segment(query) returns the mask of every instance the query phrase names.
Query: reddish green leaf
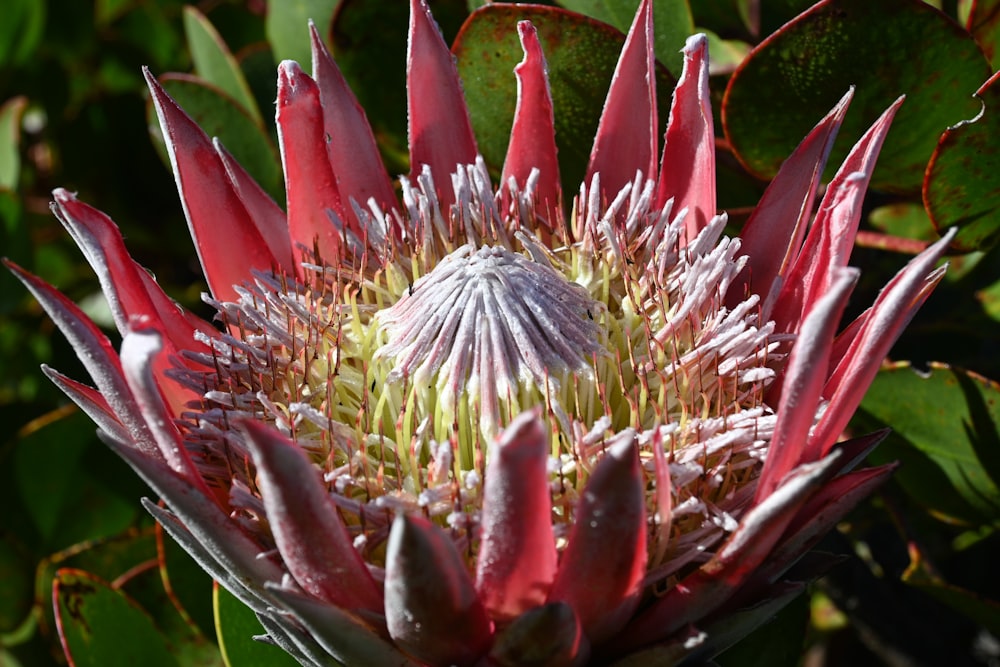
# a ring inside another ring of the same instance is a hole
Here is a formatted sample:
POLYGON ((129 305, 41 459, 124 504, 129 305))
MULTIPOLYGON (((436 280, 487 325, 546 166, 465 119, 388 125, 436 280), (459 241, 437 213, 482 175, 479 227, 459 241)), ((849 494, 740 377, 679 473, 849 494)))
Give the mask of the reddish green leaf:
POLYGON ((961 522, 995 524, 1000 523, 1000 432, 1000 387, 979 375, 933 363, 927 373, 919 373, 904 363, 879 372, 861 404, 856 423, 863 431, 889 425, 894 433, 874 451, 872 457, 877 464, 897 459, 904 463, 894 477, 918 504, 941 516, 961 522))
POLYGON ((998 46, 1000 46, 1000 0, 975 0, 972 4, 971 10, 966 22, 966 27, 978 43, 993 66, 997 67, 998 46))
MULTIPOLYGON (((515 29, 519 20, 530 20, 536 28, 548 65, 561 177, 568 196, 583 179, 603 105, 625 36, 607 24, 557 8, 495 4, 483 7, 468 18, 453 46, 480 151, 492 169, 501 167, 506 152, 516 101, 516 80, 512 70, 524 57, 515 29)), ((666 69, 658 68, 657 85, 661 121, 665 120, 674 83, 666 69)))
POLYGON ((822 0, 759 44, 730 80, 723 104, 723 120, 726 134, 741 161, 754 173, 771 178, 804 135, 853 84, 857 89, 829 164, 838 166, 850 147, 883 110, 902 94, 907 96, 883 148, 873 180, 874 187, 899 192, 916 192, 922 183, 924 170, 940 135, 947 127, 976 115, 980 106, 970 96, 989 75, 989 64, 968 33, 942 13, 920 0, 822 0))
POLYGON ((253 636, 265 634, 253 611, 234 596, 216 583, 213 596, 217 637, 226 667, 294 667, 298 664, 291 656, 275 646, 253 640, 253 636))
POLYGON ((941 138, 928 166, 923 191, 925 205, 936 228, 942 232, 953 226, 960 227, 953 246, 966 251, 988 248, 1000 241, 1000 157, 996 140, 1000 126, 1000 73, 990 78, 976 93, 983 106, 982 114, 969 122, 959 124, 945 131, 941 138))
POLYGON ((99 578, 81 570, 63 569, 57 573, 53 596, 59 632, 64 651, 75 667, 128 667, 139 664, 149 667, 173 667, 178 664, 169 651, 168 645, 149 617, 134 601, 99 578))

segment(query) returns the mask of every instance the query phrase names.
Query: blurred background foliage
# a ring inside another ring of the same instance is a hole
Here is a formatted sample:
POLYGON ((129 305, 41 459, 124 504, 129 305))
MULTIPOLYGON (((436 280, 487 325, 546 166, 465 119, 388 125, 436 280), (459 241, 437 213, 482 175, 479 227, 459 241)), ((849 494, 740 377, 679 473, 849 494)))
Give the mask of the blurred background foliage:
MULTIPOLYGON (((664 123, 684 37, 695 29, 709 32, 719 160, 719 200, 737 230, 781 160, 852 84, 856 95, 830 162, 835 164, 873 119, 900 94, 908 95, 881 156, 852 263, 864 271, 849 314, 853 318, 910 256, 951 225, 960 226, 948 276, 892 352, 851 427, 857 434, 890 424, 895 432, 873 455, 875 462, 903 461, 896 478, 821 546, 845 560, 770 623, 717 659, 721 665, 1000 665, 1000 538, 1000 388, 991 379, 1000 379, 1000 183, 997 69, 1000 1, 822 0, 655 0, 661 117, 664 123)), ((0 27, 0 254, 54 283, 113 334, 95 277, 48 208, 51 189, 64 186, 117 220, 132 253, 180 303, 205 315, 199 296, 204 286, 150 111, 141 73, 143 65, 282 202, 272 108, 275 64, 286 57, 308 63, 307 20, 313 18, 368 113, 391 172, 406 172, 405 41, 408 7, 402 0, 204 0, 5 0, 0 27)), ((21 286, 6 271, 0 273, 0 628, 0 665, 58 665, 71 655, 75 665, 284 665, 280 651, 249 640, 256 622, 159 533, 136 500, 149 492, 96 438, 93 427, 38 371, 44 362, 75 378, 86 377, 72 351, 21 286)), ((526 15, 536 23, 549 61, 564 182, 571 193, 584 167, 608 82, 637 0, 565 0, 542 7, 508 6, 473 0, 432 0, 433 11, 458 60, 480 148, 495 173, 502 163, 514 100, 513 65, 522 58, 512 25, 526 15)))

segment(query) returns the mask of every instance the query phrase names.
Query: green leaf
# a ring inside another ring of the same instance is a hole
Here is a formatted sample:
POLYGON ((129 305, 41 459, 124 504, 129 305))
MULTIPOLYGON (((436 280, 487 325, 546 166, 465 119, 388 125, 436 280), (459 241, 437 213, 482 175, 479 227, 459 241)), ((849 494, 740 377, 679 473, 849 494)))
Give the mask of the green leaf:
POLYGON ((322 35, 326 35, 340 0, 269 0, 266 21, 266 33, 277 61, 293 60, 307 68, 311 60, 311 54, 308 27, 308 20, 313 20, 322 35))
MULTIPOLYGON (((463 27, 453 47, 480 152, 492 169, 500 168, 506 154, 516 101, 516 81, 512 68, 524 58, 516 30, 518 20, 530 20, 535 26, 547 60, 561 176, 565 195, 572 196, 575 185, 583 179, 602 109, 624 39, 621 32, 601 22, 557 8, 493 4, 485 7, 473 14, 463 27)), ((657 70, 657 90, 661 119, 665 121, 674 82, 664 68, 657 70)))
POLYGON ((193 6, 184 6, 184 28, 196 75, 207 82, 214 85, 227 94, 240 105, 259 125, 263 126, 262 117, 245 78, 237 62, 216 30, 204 15, 193 6))
POLYGON ((6 189, 13 190, 17 188, 20 175, 20 125, 22 116, 27 103, 27 98, 19 95, 0 106, 0 189, 6 189))
POLYGON ((946 519, 968 523, 1000 524, 1000 490, 997 485, 1000 475, 1000 387, 980 376, 941 364, 932 364, 928 373, 919 373, 903 362, 879 372, 862 402, 855 424, 865 431, 889 425, 894 433, 870 455, 877 464, 899 459, 903 464, 894 477, 919 505, 946 519))
MULTIPOLYGON (((182 74, 167 74, 158 78, 163 87, 210 137, 218 137, 224 146, 276 201, 284 202, 283 180, 278 153, 270 139, 256 122, 230 97, 216 87, 195 77, 182 74)), ((154 138, 163 146, 151 104, 148 110, 151 126, 157 128, 154 138)))
MULTIPOLYGON (((654 50, 657 59, 664 64, 675 78, 680 77, 683 61, 681 51, 687 38, 695 32, 694 24, 688 0, 653 0, 654 22, 654 50)), ((559 0, 559 4, 569 10, 580 13, 612 25, 624 33, 628 33, 640 0, 559 0)))
POLYGON ((899 95, 907 95, 883 148, 872 182, 876 188, 915 194, 922 184, 924 169, 944 129, 979 112, 979 104, 970 96, 989 75, 989 66, 974 40, 948 17, 919 0, 823 0, 774 33, 754 50, 729 82, 722 109, 726 134, 740 161, 754 173, 770 179, 802 138, 852 85, 856 86, 855 96, 831 156, 828 176, 863 132, 899 95))
POLYGON ((32 606, 32 596, 31 581, 34 569, 23 544, 11 536, 4 535, 5 539, 0 542, 0 581, 4 582, 0 589, 0 635, 11 632, 27 618, 32 606))
POLYGON ((1000 125, 1000 75, 995 75, 975 93, 983 105, 982 113, 971 121, 958 124, 944 132, 933 155, 925 178, 923 194, 926 207, 936 228, 941 232, 955 226, 960 229, 952 246, 965 251, 986 249, 1000 241, 1000 157, 996 141, 1000 125))
POLYGON ((289 655, 277 647, 253 640, 252 636, 264 634, 264 630, 253 611, 225 589, 216 583, 214 587, 214 604, 217 636, 225 664, 229 667, 296 667, 298 663, 289 655))
POLYGON ((92 469, 91 465, 115 457, 94 436, 95 429, 87 416, 77 410, 51 412, 22 431, 12 460, 17 476, 18 492, 24 506, 44 544, 53 549, 63 548, 79 541, 117 534, 128 526, 139 512, 133 500, 126 499, 115 489, 106 485, 92 469))
POLYGON ((63 569, 56 574, 54 598, 60 634, 65 652, 75 667, 129 667, 142 664, 146 667, 174 667, 178 664, 169 651, 169 647, 149 617, 135 602, 97 577, 81 570, 63 569))
POLYGON ((0 20, 0 64, 9 67, 23 63, 31 58, 40 42, 44 32, 47 7, 45 0, 4 0, 2 20, 0 20))

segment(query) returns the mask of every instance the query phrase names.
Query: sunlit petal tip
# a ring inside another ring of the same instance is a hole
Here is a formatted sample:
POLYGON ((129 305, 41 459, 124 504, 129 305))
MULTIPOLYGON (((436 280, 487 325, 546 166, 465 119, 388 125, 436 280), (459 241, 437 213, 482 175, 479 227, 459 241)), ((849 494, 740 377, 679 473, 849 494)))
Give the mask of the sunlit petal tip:
POLYGON ((548 473, 549 434, 536 410, 520 414, 507 426, 498 439, 486 474, 483 505, 481 539, 476 572, 476 586, 485 606, 494 619, 507 620, 544 601, 556 569, 557 557, 550 516, 551 508, 548 473))
POLYGON ((225 168, 209 138, 166 92, 148 68, 142 68, 159 121, 186 219, 209 287, 216 298, 233 299, 237 296, 233 288, 245 279, 247 265, 270 267, 277 263, 230 184, 225 168), (216 252, 219 247, 227 247, 228 253, 216 252))
POLYGON ((381 612, 382 606, 381 594, 356 550, 346 528, 321 481, 321 475, 301 449, 270 426, 248 419, 238 421, 237 426, 245 435, 245 442, 254 462, 268 521, 281 557, 295 580, 308 593, 322 600, 349 610, 358 609, 381 612))
POLYGON ((733 282, 726 303, 732 308, 750 292, 769 295, 776 280, 788 271, 788 265, 798 253, 814 208, 815 198, 829 154, 854 94, 853 85, 835 106, 813 129, 784 162, 740 232, 741 244, 749 260, 739 280, 733 282))
POLYGON ((626 623, 638 604, 647 556, 646 547, 646 516, 644 500, 644 484, 634 433, 624 432, 618 436, 619 440, 609 446, 607 453, 596 466, 580 499, 567 545, 562 555, 549 600, 566 602, 574 609, 591 644, 596 645, 611 637, 626 623))
POLYGON ((380 210, 390 210, 398 207, 393 186, 382 160, 371 128, 364 111, 331 56, 318 30, 310 23, 312 55, 312 76, 318 86, 323 115, 328 159, 339 190, 345 200, 351 198, 364 206, 372 197, 380 210))
POLYGON ((863 323, 856 332, 846 351, 829 374, 823 393, 830 402, 811 435, 811 445, 819 448, 824 454, 831 449, 853 414, 891 347, 929 293, 943 277, 943 270, 933 269, 957 232, 952 228, 939 240, 910 261, 881 291, 863 323))
POLYGON ((878 155, 893 119, 904 99, 900 97, 885 111, 856 143, 829 184, 801 250, 792 264, 772 315, 779 331, 795 332, 813 303, 829 290, 834 268, 847 266, 861 218, 862 206, 878 155))
POLYGON ((501 192, 504 209, 511 207, 511 194, 506 185, 512 177, 522 190, 534 168, 539 172, 535 193, 536 209, 550 229, 561 216, 562 200, 554 123, 554 113, 547 73, 547 67, 535 27, 528 21, 519 21, 518 32, 525 58, 514 68, 518 86, 517 103, 501 181, 501 192))
POLYGON ((491 643, 492 628, 485 609, 479 599, 461 556, 452 541, 442 530, 424 518, 399 513, 393 523, 386 550, 385 611, 388 630, 394 641, 415 658, 429 664, 471 664, 486 653, 491 643))
MULTIPOLYGON (((181 349, 196 348, 195 331, 213 332, 211 326, 194 318, 178 317, 181 309, 163 291, 151 276, 130 257, 119 229, 107 215, 77 199, 74 194, 60 188, 53 191, 52 211, 73 237, 97 275, 119 331, 123 335, 128 331, 130 319, 139 318, 147 320, 164 335, 167 354, 158 358, 155 363, 159 375, 169 367, 168 356, 177 354, 181 349)), ((165 382, 160 387, 172 408, 179 409, 188 401, 196 398, 195 393, 172 382, 165 382)))
POLYGON ((337 229, 329 216, 330 211, 347 227, 352 227, 353 217, 346 217, 344 203, 326 152, 315 150, 328 142, 318 86, 295 62, 286 60, 279 65, 278 72, 276 115, 279 142, 286 189, 288 225, 295 255, 300 260, 309 260, 309 253, 315 247, 327 262, 335 263, 341 256, 343 229, 337 229))
POLYGON ((436 180, 442 210, 446 211, 454 201, 454 192, 443 184, 448 183, 447 176, 455 171, 456 166, 474 163, 478 151, 454 58, 445 42, 425 0, 411 0, 407 60, 408 131, 409 137, 411 179, 415 181, 425 164, 429 166, 436 180))
POLYGON ((197 486, 208 496, 208 490, 195 468, 174 421, 173 415, 164 401, 161 387, 154 368, 163 350, 163 339, 160 333, 152 329, 143 331, 129 330, 123 338, 120 355, 124 376, 135 398, 139 410, 166 462, 178 474, 190 480, 191 484, 197 486))
POLYGON ((85 412, 100 429, 107 432, 120 441, 128 442, 129 436, 124 426, 114 413, 104 396, 97 390, 74 380, 66 376, 45 364, 41 364, 41 369, 44 375, 85 412))
POLYGON ((714 123, 708 86, 709 66, 707 38, 703 35, 688 37, 683 51, 684 57, 682 72, 674 92, 665 133, 656 192, 656 205, 660 206, 673 197, 675 212, 687 208, 686 229, 682 242, 692 241, 716 214, 716 180, 714 123), (698 178, 691 178, 691 174, 698 174, 698 178))
POLYGON ((2 259, 3 263, 25 286, 33 295, 69 342, 105 400, 129 433, 131 444, 145 455, 163 461, 161 452, 143 419, 123 373, 120 359, 107 337, 83 312, 78 306, 50 285, 7 259, 2 259))
MULTIPOLYGON (((658 118, 657 114, 655 58, 653 52, 653 33, 652 6, 650 0, 641 0, 615 70, 599 124, 584 181, 589 184, 595 174, 600 174, 601 194, 609 200, 613 199, 623 187, 635 178, 636 169, 641 170, 646 179, 655 179, 657 170, 658 118)), ((690 177, 692 165, 688 164, 687 181, 702 181, 690 177)))
POLYGON ((498 667, 575 667, 586 664, 590 654, 589 643, 571 606, 560 602, 539 606, 527 611, 498 633, 489 655, 489 664, 498 667))

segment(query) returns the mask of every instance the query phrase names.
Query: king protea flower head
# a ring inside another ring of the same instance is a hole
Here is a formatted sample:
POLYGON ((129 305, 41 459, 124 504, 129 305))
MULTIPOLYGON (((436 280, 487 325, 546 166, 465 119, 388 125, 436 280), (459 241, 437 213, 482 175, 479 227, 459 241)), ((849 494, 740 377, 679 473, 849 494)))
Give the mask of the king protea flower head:
POLYGON ((837 442, 891 344, 943 275, 935 266, 949 238, 925 250, 889 283, 868 310, 838 334, 839 320, 859 272, 846 267, 874 161, 899 101, 855 145, 811 216, 825 159, 850 99, 850 92, 806 137, 770 186, 738 239, 723 236, 726 217, 716 211, 714 141, 704 36, 690 38, 659 152, 650 1, 641 3, 613 78, 587 171, 569 213, 564 211, 544 58, 533 26, 522 22, 516 115, 500 184, 494 185, 477 150, 453 60, 423 0, 412 0, 408 62, 410 172, 396 195, 365 117, 314 29, 312 77, 290 61, 279 65, 277 119, 287 196, 282 212, 218 143, 205 135, 146 72, 185 212, 218 316, 215 327, 179 309, 129 256, 113 221, 63 189, 55 191, 53 208, 97 271, 123 339, 120 353, 75 305, 40 279, 12 266, 70 339, 97 386, 93 389, 46 367, 44 372, 96 421, 102 437, 166 502, 143 504, 213 577, 256 612, 269 638, 304 664, 567 665, 649 658, 661 664, 720 651, 802 589, 791 567, 852 507, 888 476, 891 467, 849 471, 882 434, 837 442))

